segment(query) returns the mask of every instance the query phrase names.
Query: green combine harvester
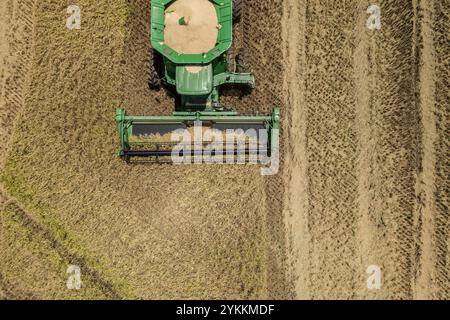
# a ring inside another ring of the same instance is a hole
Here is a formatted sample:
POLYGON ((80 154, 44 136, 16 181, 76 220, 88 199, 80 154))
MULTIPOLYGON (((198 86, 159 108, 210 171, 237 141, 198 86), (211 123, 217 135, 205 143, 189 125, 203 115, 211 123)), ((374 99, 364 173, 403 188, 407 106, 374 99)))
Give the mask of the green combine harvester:
MULTIPOLYGON (((214 47, 207 52, 195 54, 180 53, 168 45, 165 39, 166 18, 169 6, 180 0, 151 0, 151 41, 152 47, 149 86, 155 88, 162 84, 173 88, 176 95, 175 112, 169 116, 130 116, 121 108, 116 110, 116 116, 120 137, 120 147, 119 156, 128 162, 173 163, 174 152, 178 156, 186 158, 188 156, 198 157, 203 155, 207 148, 213 156, 223 155, 234 156, 255 156, 259 158, 258 163, 267 163, 267 158, 271 156, 274 147, 278 147, 278 131, 280 124, 279 108, 274 108, 271 115, 243 115, 222 105, 220 101, 220 87, 226 85, 244 89, 256 87, 253 74, 246 72, 240 64, 240 57, 230 59, 228 53, 232 46, 233 24, 237 21, 246 22, 241 17, 243 0, 208 0, 214 7, 217 18, 217 40, 214 47), (190 141, 189 145, 174 151, 174 147, 181 141, 165 141, 162 137, 182 129, 187 131, 198 124, 206 128, 226 133, 235 130, 244 130, 239 132, 257 132, 258 146, 227 141, 222 148, 207 146, 209 141, 190 141)), ((190 25, 189 17, 181 16, 177 21, 180 28, 190 25)))

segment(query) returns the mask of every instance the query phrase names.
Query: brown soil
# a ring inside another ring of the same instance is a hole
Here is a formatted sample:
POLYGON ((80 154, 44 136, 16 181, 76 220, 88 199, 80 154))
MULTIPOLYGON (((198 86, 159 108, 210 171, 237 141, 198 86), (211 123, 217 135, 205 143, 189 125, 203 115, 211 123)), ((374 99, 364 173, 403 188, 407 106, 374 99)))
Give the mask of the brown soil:
POLYGON ((30 69, 30 61, 33 42, 33 13, 34 1, 8 0, 1 2, 0 9, 0 138, 2 142, 0 145, 0 166, 2 166, 8 149, 10 145, 9 141, 15 122, 16 117, 21 110, 24 103, 24 98, 29 79, 30 69))

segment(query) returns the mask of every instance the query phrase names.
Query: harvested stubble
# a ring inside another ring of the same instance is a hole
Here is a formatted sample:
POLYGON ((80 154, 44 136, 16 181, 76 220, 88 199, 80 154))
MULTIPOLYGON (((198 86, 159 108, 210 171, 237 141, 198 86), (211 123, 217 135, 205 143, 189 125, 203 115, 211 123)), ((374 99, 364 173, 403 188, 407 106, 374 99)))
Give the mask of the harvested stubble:
POLYGON ((448 183, 443 183, 442 176, 449 171, 448 161, 442 158, 443 152, 448 154, 448 139, 444 138, 448 125, 443 122, 450 112, 443 104, 445 94, 448 102, 448 75, 443 77, 443 71, 449 62, 448 43, 449 20, 444 17, 449 8, 440 1, 385 1, 381 2, 382 30, 368 30, 366 26, 368 3, 355 1, 334 3, 319 0, 306 3, 288 0, 285 7, 286 64, 289 68, 285 80, 290 106, 288 181, 286 214, 292 251, 290 257, 298 296, 302 298, 375 299, 448 298, 449 222, 448 207, 442 205, 448 198, 448 183), (382 281, 381 290, 367 290, 367 271, 370 265, 380 266, 382 281))

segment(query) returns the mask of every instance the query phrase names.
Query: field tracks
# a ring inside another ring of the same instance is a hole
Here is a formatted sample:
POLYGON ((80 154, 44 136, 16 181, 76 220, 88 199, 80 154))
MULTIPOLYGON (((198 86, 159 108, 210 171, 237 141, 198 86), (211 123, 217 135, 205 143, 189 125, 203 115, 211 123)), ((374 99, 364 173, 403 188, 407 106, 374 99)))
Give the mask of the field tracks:
POLYGON ((34 12, 37 0, 6 0, 3 4, 5 11, 3 11, 6 16, 4 21, 5 25, 5 40, 8 44, 2 54, 4 70, 0 88, 0 140, 8 142, 0 144, 0 167, 3 167, 7 151, 11 143, 11 135, 16 122, 20 118, 19 114, 25 102, 27 89, 30 84, 29 79, 34 41, 34 12))
POLYGON ((438 0, 380 1, 381 29, 368 30, 366 22, 371 1, 279 0, 247 2, 245 28, 236 28, 236 41, 247 48, 250 68, 255 74, 258 87, 250 94, 224 94, 222 102, 243 113, 268 112, 276 105, 282 110, 280 175, 266 179, 250 168, 178 167, 130 167, 114 158, 116 133, 113 116, 115 106, 122 105, 132 114, 169 114, 174 108, 174 94, 169 89, 150 90, 148 84, 150 37, 150 0, 85 2, 82 31, 70 33, 63 26, 66 2, 58 0, 4 0, 0 5, 0 133, 0 174, 9 173, 9 184, 0 185, 0 243, 4 249, 0 258, 0 298, 95 297, 120 298, 193 298, 408 299, 450 299, 449 172, 449 22, 450 3, 438 0), (70 263, 80 266, 86 286, 78 292, 65 291, 66 268, 70 263), (378 266, 381 272, 381 287, 375 290, 367 288, 367 270, 378 266))
POLYGON ((336 298, 435 298, 449 296, 448 265, 448 185, 443 177, 448 176, 448 110, 444 110, 448 85, 444 70, 448 69, 449 53, 445 46, 449 22, 446 6, 440 1, 417 1, 405 2, 387 1, 381 4, 382 21, 381 30, 370 30, 365 26, 371 1, 356 1, 331 5, 323 1, 309 1, 303 5, 295 1, 285 1, 284 18, 285 61, 287 68, 284 84, 288 109, 288 135, 285 206, 288 246, 292 256, 288 261, 298 298, 336 298), (372 266, 382 271, 381 290, 367 290, 365 274, 372 266))
POLYGON ((289 277, 295 287, 296 297, 300 299, 308 299, 311 294, 309 290, 309 242, 308 222, 307 209, 308 205, 307 188, 306 138, 305 97, 305 80, 301 75, 306 71, 305 42, 305 28, 306 6, 299 1, 284 1, 283 25, 284 53, 285 68, 284 87, 284 93, 286 97, 286 127, 287 134, 286 151, 289 156, 285 157, 286 169, 284 174, 285 184, 285 204, 284 213, 286 229, 289 277))
POLYGON ((415 298, 423 299, 435 297, 436 285, 433 280, 434 267, 436 262, 433 234, 433 229, 436 222, 434 216, 436 210, 434 197, 435 193, 435 163, 436 159, 434 149, 437 138, 433 109, 435 108, 434 81, 434 51, 432 31, 431 29, 432 23, 431 19, 433 8, 427 1, 418 1, 421 3, 416 3, 416 13, 415 18, 417 31, 416 32, 417 37, 415 42, 415 47, 417 51, 417 77, 418 93, 416 100, 421 112, 422 148, 421 152, 422 162, 416 185, 417 205, 416 209, 419 214, 417 225, 418 232, 417 247, 417 264, 415 272, 414 291, 415 298), (423 44, 423 49, 418 48, 421 41, 423 44), (421 19, 417 16, 421 13, 421 19))
MULTIPOLYGON (((379 214, 378 200, 374 199, 373 180, 377 179, 374 175, 373 165, 376 147, 376 131, 371 124, 372 120, 371 105, 376 99, 375 89, 376 81, 376 71, 371 70, 376 66, 374 62, 376 48, 375 35, 367 30, 366 24, 367 16, 366 10, 370 4, 362 0, 358 5, 358 16, 356 20, 355 37, 354 68, 356 92, 356 128, 358 137, 357 154, 357 165, 356 169, 358 180, 358 200, 359 222, 356 234, 359 244, 358 251, 361 261, 360 274, 364 274, 370 266, 384 267, 383 254, 379 248, 381 243, 387 244, 381 231, 384 225, 379 214)), ((384 294, 378 290, 368 291, 365 281, 360 281, 358 292, 358 298, 377 298, 384 294)))
MULTIPOLYGON (((27 101, 27 93, 31 84, 35 31, 35 12, 38 0, 7 0, 2 5, 2 14, 6 15, 4 19, 5 25, 2 29, 2 38, 5 42, 0 56, 2 60, 2 76, 0 84, 0 139, 7 142, 0 144, 0 166, 3 170, 13 136, 13 132, 16 125, 21 119, 21 113, 27 101)), ((10 196, 0 184, 0 210, 8 209, 14 211, 14 216, 23 226, 37 235, 41 235, 61 257, 67 261, 67 265, 72 264, 78 265, 83 271, 83 276, 100 289, 106 297, 117 299, 121 296, 110 283, 102 278, 98 272, 88 266, 87 261, 82 257, 70 252, 66 246, 54 237, 50 229, 36 221, 19 202, 10 196)), ((3 294, 5 298, 35 298, 39 296, 13 285, 2 273, 0 268, 0 298, 3 294)))
MULTIPOLYGON (((423 59, 427 61, 427 50, 435 56, 429 58, 434 64, 429 64, 425 71, 433 72, 434 84, 430 86, 434 92, 434 107, 429 115, 434 115, 434 119, 430 119, 435 125, 425 129, 430 136, 430 143, 433 142, 434 156, 430 156, 430 162, 434 160, 434 167, 435 179, 433 187, 429 188, 430 197, 434 197, 434 216, 435 222, 433 226, 432 236, 435 253, 434 267, 435 271, 432 275, 433 299, 450 299, 450 224, 449 203, 450 185, 448 177, 450 176, 450 128, 449 122, 450 118, 448 87, 450 87, 448 72, 450 65, 450 49, 448 45, 450 38, 449 30, 450 26, 450 4, 446 1, 424 1, 422 7, 431 20, 428 27, 424 27, 424 31, 431 32, 423 35, 433 37, 428 44, 432 49, 424 47, 423 59), (434 134, 437 135, 434 141, 434 134)), ((427 24, 426 19, 423 24, 427 24)))
MULTIPOLYGON (((95 270, 91 268, 85 258, 73 253, 62 243, 57 239, 47 227, 41 224, 20 205, 18 201, 7 195, 1 187, 0 192, 1 205, 0 210, 7 208, 14 213, 14 220, 19 221, 22 226, 29 230, 32 230, 32 234, 37 238, 41 237, 49 243, 51 248, 57 252, 59 256, 67 262, 67 266, 72 265, 77 265, 83 273, 83 281, 91 283, 95 285, 102 291, 106 298, 113 299, 120 299, 121 297, 120 293, 116 290, 112 284, 106 280, 95 270)), ((7 285, 7 291, 12 297, 16 293, 13 287, 7 285)), ((2 277, 0 271, 0 282, 8 283, 6 279, 2 277)), ((26 295, 32 295, 31 293, 26 295)), ((20 295, 24 298, 22 294, 20 295)))
POLYGON ((21 289, 16 287, 10 282, 0 273, 0 300, 5 299, 15 300, 18 299, 24 299, 35 300, 36 296, 30 292, 21 289))

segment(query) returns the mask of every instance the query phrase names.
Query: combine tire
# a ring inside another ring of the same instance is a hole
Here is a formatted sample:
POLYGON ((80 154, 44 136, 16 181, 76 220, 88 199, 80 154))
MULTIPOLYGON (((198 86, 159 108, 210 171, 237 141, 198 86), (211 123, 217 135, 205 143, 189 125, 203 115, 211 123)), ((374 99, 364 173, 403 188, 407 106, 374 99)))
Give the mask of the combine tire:
POLYGON ((150 88, 153 89, 159 89, 161 85, 161 79, 159 73, 160 66, 160 62, 157 54, 152 48, 151 50, 150 48, 148 57, 149 67, 149 76, 148 83, 150 88))
POLYGON ((245 48, 241 48, 236 56, 236 71, 239 73, 247 73, 251 72, 247 55, 245 48))
POLYGON ((244 0, 233 0, 233 22, 236 23, 240 21, 243 13, 244 5, 244 0))
MULTIPOLYGON (((236 66, 236 72, 241 73, 252 73, 252 71, 250 65, 250 61, 249 57, 245 48, 241 48, 236 56, 235 62, 236 66)), ((251 93, 254 88, 254 85, 249 85, 241 88, 241 93, 244 95, 252 94, 251 93)))
POLYGON ((232 46, 228 51, 227 55, 228 67, 228 72, 233 72, 231 73, 237 72, 236 67, 236 56, 234 52, 234 46, 232 46))

